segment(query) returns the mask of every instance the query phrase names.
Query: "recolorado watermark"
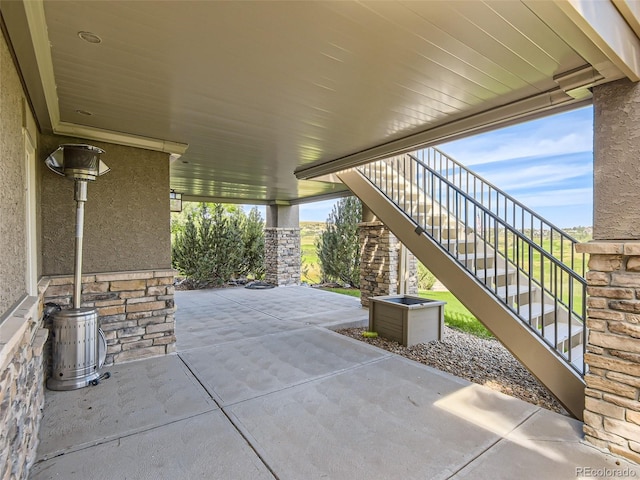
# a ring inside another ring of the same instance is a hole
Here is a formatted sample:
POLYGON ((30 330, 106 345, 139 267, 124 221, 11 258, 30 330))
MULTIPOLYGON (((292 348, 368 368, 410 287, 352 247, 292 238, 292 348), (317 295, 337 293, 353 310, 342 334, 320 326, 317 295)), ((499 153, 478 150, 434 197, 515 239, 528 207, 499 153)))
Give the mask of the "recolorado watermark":
POLYGON ((615 478, 637 478, 639 473, 627 467, 623 468, 604 468, 582 467, 576 467, 576 476, 580 478, 604 478, 608 479, 615 478))

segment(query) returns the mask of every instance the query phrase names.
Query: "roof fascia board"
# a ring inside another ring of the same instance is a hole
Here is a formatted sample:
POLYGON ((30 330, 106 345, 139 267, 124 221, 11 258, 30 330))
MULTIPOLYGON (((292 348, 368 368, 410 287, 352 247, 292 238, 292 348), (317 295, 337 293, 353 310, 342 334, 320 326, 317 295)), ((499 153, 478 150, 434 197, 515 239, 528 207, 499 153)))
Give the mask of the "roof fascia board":
POLYGON ((607 57, 607 58, 631 80, 640 81, 640 40, 613 3, 608 0, 603 1, 583 0, 555 0, 559 7, 607 57))
POLYGON ((526 7, 530 10, 557 34, 567 44, 609 81, 622 78, 625 76, 619 69, 591 40, 560 7, 557 2, 551 1, 527 0, 521 0, 526 7))
POLYGON ((631 0, 613 0, 614 4, 618 10, 638 37, 640 37, 640 2, 635 1, 631 0))

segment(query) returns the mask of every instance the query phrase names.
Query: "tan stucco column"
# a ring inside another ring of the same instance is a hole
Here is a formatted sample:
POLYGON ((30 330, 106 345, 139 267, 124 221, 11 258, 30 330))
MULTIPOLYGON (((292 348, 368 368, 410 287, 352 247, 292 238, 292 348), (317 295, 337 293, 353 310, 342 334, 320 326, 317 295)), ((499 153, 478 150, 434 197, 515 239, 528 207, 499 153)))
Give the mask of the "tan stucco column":
POLYGON ((585 361, 590 366, 586 378, 584 424, 585 439, 596 445, 640 464, 640 207, 640 86, 624 80, 594 88, 594 241, 577 246, 577 250, 589 254, 587 327, 589 331, 585 361))
POLYGON ((403 293, 414 295, 418 293, 417 284, 417 260, 384 224, 378 220, 370 209, 363 204, 362 221, 359 225, 359 238, 361 251, 360 274, 361 304, 365 307, 369 305, 369 298, 374 296, 391 295, 403 293))
POLYGON ((299 210, 298 205, 269 205, 266 212, 265 247, 266 281, 277 286, 296 285, 300 283, 301 262, 300 245, 299 210))

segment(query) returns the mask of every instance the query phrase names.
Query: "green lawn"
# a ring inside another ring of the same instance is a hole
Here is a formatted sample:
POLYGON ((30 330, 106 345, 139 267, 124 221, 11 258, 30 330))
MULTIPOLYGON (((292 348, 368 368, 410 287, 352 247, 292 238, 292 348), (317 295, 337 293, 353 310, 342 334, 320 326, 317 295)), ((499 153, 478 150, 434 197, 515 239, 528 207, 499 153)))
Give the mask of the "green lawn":
POLYGON ((444 316, 445 314, 445 324, 449 326, 482 338, 489 338, 494 336, 473 316, 453 294, 447 291, 420 291, 419 296, 427 298, 446 302, 444 316))
MULTIPOLYGON (((302 225, 301 221, 301 262, 302 280, 311 284, 319 283, 321 279, 321 275, 317 253, 316 254, 315 242, 318 235, 318 226, 315 230, 307 225, 302 225)), ((306 223, 313 225, 310 221, 306 223)))
POLYGON ((332 292, 341 294, 355 297, 360 298, 360 290, 351 288, 323 288, 323 290, 330 291, 332 292))
MULTIPOLYGON (((581 314, 583 303, 583 293, 580 283, 559 268, 552 266, 551 262, 543 259, 541 254, 533 249, 530 262, 529 249, 524 247, 521 241, 516 239, 515 235, 507 234, 505 239, 504 231, 494 237, 495 232, 487 232, 487 237, 498 243, 498 249, 504 252, 507 244, 507 258, 511 261, 518 259, 522 268, 528 272, 530 267, 534 278, 545 286, 546 290, 555 293, 567 306, 571 298, 572 308, 575 313, 581 314)), ((446 301, 445 314, 445 321, 447 325, 483 337, 492 337, 491 333, 449 292, 441 292, 423 291, 421 295, 430 298, 446 301)), ((314 242, 323 227, 320 223, 307 222, 302 228, 301 239, 302 267, 303 271, 302 280, 311 283, 319 283, 321 279, 317 256, 314 242)), ((588 257, 576 254, 571 265, 571 255, 572 249, 566 241, 561 245, 560 241, 554 237, 553 243, 549 238, 535 238, 544 248, 560 258, 577 272, 582 273, 588 261, 588 257)), ((350 289, 328 289, 335 292, 359 297, 359 291, 350 289)), ((590 238, 579 238, 585 241, 590 238)))

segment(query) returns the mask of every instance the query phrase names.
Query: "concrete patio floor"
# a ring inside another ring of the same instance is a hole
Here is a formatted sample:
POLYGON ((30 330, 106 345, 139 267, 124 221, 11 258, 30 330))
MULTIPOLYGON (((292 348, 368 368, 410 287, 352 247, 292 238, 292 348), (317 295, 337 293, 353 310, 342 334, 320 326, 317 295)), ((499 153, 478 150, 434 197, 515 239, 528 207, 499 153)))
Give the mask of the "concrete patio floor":
POLYGON ((230 289, 176 292, 178 354, 108 367, 113 376, 98 386, 67 392, 47 391, 37 458, 30 479, 277 479, 286 480, 329 479, 550 479, 607 478, 625 470, 628 477, 640 477, 640 468, 581 442, 581 423, 340 335, 329 329, 341 324, 365 323, 368 315, 355 298, 302 287, 283 287, 269 290, 230 289))

